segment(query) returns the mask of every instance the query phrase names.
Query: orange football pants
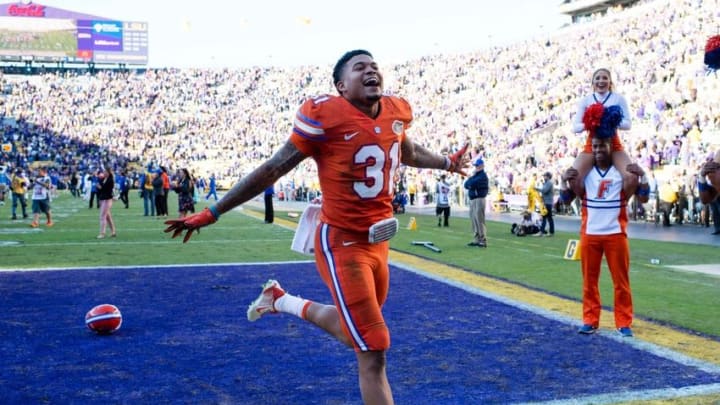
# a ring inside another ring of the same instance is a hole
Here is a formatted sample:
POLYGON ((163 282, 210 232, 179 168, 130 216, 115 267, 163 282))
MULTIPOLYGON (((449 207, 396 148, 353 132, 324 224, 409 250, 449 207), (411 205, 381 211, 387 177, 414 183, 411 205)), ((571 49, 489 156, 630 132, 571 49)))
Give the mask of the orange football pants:
POLYGON ((389 269, 388 265, 389 241, 373 244, 368 243, 368 234, 348 232, 324 223, 319 223, 315 238, 315 256, 318 272, 330 291, 337 309, 344 332, 352 341, 356 351, 379 351, 388 349, 390 345, 390 335, 382 314, 381 309, 387 298, 389 286, 389 269))
POLYGON ((601 270, 601 263, 604 254, 608 265, 614 286, 614 315, 616 328, 632 326, 633 316, 633 307, 629 276, 629 244, 625 234, 615 234, 611 235, 581 235, 581 261, 583 277, 583 323, 597 327, 599 323, 601 311, 601 299, 599 289, 599 281, 601 270))

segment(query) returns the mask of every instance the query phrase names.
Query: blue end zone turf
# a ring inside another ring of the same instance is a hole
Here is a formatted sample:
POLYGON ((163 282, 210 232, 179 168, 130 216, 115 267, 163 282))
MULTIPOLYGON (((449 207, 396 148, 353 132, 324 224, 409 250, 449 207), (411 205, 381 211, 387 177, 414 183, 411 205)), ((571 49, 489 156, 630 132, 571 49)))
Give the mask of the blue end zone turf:
MULTIPOLYGON (((268 316, 252 324, 246 320, 246 307, 259 293, 262 282, 276 277, 289 292, 326 303, 330 297, 311 263, 287 264, 125 268, 0 273, 0 403, 115 403, 360 404, 354 354, 323 332, 288 314, 268 316), (123 327, 113 336, 97 336, 84 326, 84 315, 91 307, 105 302, 118 306, 123 314, 123 327)), ((392 268, 390 297, 385 308, 393 345, 388 354, 388 372, 398 404, 448 404, 549 401, 616 393, 685 387, 720 383, 720 374, 677 363, 599 335, 579 336, 574 325, 563 324, 400 269, 392 268)))

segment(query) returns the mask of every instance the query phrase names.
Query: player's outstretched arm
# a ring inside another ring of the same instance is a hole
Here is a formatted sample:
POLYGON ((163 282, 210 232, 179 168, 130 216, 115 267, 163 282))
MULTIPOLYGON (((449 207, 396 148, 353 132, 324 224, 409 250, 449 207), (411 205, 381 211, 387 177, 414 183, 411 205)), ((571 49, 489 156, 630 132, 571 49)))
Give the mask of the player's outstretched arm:
POLYGON ((287 141, 274 155, 245 177, 240 180, 214 205, 198 213, 182 218, 165 221, 168 226, 165 230, 166 233, 172 232, 173 239, 186 231, 183 243, 189 240, 193 232, 216 222, 222 214, 238 206, 264 191, 268 187, 299 164, 307 157, 299 151, 292 142, 287 141))
POLYGON ((470 144, 467 144, 457 152, 450 156, 443 156, 430 151, 419 144, 412 142, 407 136, 402 143, 402 163, 412 167, 438 169, 445 170, 467 176, 463 169, 468 165, 470 158, 465 154, 470 144))
POLYGON ((210 207, 207 207, 202 211, 183 218, 164 221, 167 226, 164 232, 168 233, 172 231, 172 238, 179 236, 185 231, 187 231, 183 239, 183 243, 186 243, 190 238, 193 232, 197 231, 199 234, 199 229, 205 226, 215 223, 219 217, 219 215, 214 206, 210 207))

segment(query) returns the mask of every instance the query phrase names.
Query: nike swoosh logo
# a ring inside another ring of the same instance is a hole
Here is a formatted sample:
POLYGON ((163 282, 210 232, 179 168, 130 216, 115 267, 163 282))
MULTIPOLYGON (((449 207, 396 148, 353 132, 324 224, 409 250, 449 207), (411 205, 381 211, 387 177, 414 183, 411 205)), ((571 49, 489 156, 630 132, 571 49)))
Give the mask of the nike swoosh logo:
POLYGON ((351 140, 354 137, 360 132, 358 131, 353 133, 344 135, 344 139, 347 141, 351 140))
POLYGON ((350 246, 357 243, 356 241, 343 241, 342 244, 345 247, 350 246))

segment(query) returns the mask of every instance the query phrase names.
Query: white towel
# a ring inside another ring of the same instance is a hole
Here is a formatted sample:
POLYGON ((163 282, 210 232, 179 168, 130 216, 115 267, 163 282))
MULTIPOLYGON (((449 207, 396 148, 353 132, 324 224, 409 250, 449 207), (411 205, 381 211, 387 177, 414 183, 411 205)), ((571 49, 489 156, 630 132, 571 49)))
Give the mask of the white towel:
POLYGON ((304 210, 299 220, 294 236, 291 247, 292 250, 305 255, 314 255, 314 242, 316 230, 319 223, 319 218, 321 210, 321 205, 310 204, 304 210))

